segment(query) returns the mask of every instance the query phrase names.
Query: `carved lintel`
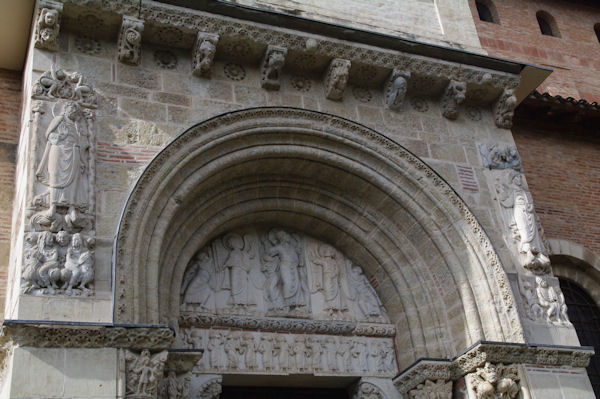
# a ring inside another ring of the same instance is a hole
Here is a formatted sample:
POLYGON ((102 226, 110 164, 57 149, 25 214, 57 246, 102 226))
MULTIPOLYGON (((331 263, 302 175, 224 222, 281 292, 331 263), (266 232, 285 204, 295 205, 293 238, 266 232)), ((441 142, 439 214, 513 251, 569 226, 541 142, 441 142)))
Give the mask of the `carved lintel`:
POLYGON ((467 87, 466 83, 461 81, 451 80, 447 85, 441 100, 442 113, 444 117, 452 120, 458 118, 458 109, 461 104, 465 101, 466 95, 466 91, 467 87))
POLYGON ((512 128, 512 121, 514 114, 514 109, 516 108, 517 102, 516 96, 514 94, 514 90, 510 89, 505 89, 493 105, 493 113, 495 122, 497 127, 508 129, 512 128))
POLYGON ((194 43, 192 58, 192 70, 194 75, 209 78, 217 44, 219 40, 219 35, 205 32, 198 32, 195 44, 194 43))
POLYGON ((2 335, 7 337, 20 346, 51 348, 100 348, 104 347, 137 349, 148 348, 153 350, 166 349, 172 345, 174 338, 174 331, 165 326, 147 327, 139 327, 112 325, 97 325, 59 324, 26 323, 4 320, 2 328, 2 335))
POLYGON ((144 28, 144 21, 128 16, 123 16, 123 18, 118 40, 118 58, 120 62, 133 65, 138 65, 141 58, 141 49, 142 35, 144 28))
POLYGON ((280 86, 280 79, 281 71, 284 65, 287 52, 286 48, 270 45, 267 48, 262 60, 260 69, 261 71, 261 87, 267 90, 279 90, 280 86))
POLYGON ((523 172, 520 156, 515 146, 501 146, 497 144, 488 144, 490 145, 481 144, 479 147, 480 153, 482 157, 484 167, 491 169, 513 169, 520 172, 523 172))
POLYGON ((39 3, 39 7, 38 14, 35 26, 34 39, 35 47, 52 51, 56 51, 58 48, 58 40, 61 18, 63 10, 63 4, 58 2, 47 0, 41 0, 39 3))
POLYGON ((338 101, 342 100, 345 89, 348 81, 351 62, 345 59, 335 58, 330 63, 326 71, 324 83, 326 98, 331 100, 338 101))
POLYGON ((405 98, 408 86, 408 80, 411 76, 410 72, 401 70, 395 67, 390 74, 385 84, 384 88, 385 106, 390 109, 395 110, 399 109, 402 105, 405 98))

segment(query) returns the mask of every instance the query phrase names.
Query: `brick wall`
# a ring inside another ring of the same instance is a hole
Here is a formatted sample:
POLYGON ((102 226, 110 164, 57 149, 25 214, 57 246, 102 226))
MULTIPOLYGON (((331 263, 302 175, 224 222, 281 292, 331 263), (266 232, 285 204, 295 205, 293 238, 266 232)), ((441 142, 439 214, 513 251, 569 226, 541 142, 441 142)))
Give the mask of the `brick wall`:
POLYGON ((469 0, 471 10, 482 46, 492 56, 552 67, 555 72, 540 86, 539 90, 566 97, 582 98, 591 101, 600 101, 600 85, 598 85, 598 75, 600 71, 600 44, 594 32, 594 25, 600 22, 600 6, 580 2, 560 0, 491 0, 497 11, 498 23, 480 21, 475 5, 475 0, 469 0), (541 9, 554 17, 561 37, 541 35, 535 13, 541 9))
POLYGON ((564 124, 558 125, 538 119, 531 120, 525 113, 517 116, 513 130, 515 142, 522 157, 526 177, 535 202, 536 209, 547 237, 565 239, 582 245, 600 255, 600 215, 597 210, 600 199, 600 137, 597 132, 586 130, 574 124, 564 124))
POLYGON ((18 139, 21 99, 21 84, 22 80, 20 72, 9 71, 0 69, 0 114, 0 320, 3 315, 8 268, 11 233, 12 203, 14 192, 15 158, 18 139))

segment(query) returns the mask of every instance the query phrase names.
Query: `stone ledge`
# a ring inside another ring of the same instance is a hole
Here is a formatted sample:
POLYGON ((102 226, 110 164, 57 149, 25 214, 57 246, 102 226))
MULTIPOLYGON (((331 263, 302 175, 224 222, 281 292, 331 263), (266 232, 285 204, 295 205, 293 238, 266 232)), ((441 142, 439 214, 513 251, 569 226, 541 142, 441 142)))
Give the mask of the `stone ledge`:
POLYGON ((403 395, 427 380, 456 380, 482 366, 487 362, 510 364, 531 364, 543 366, 564 366, 586 368, 595 350, 591 347, 554 346, 546 345, 532 345, 517 343, 512 343, 480 341, 453 359, 420 359, 407 369, 394 378, 394 385, 403 395))
POLYGON ((175 335, 174 331, 171 327, 164 325, 107 324, 95 323, 85 323, 46 321, 12 320, 4 320, 0 337, 7 341, 11 341, 13 345, 46 348, 98 348, 107 347, 112 348, 151 349, 156 350, 169 348, 173 342, 175 335))

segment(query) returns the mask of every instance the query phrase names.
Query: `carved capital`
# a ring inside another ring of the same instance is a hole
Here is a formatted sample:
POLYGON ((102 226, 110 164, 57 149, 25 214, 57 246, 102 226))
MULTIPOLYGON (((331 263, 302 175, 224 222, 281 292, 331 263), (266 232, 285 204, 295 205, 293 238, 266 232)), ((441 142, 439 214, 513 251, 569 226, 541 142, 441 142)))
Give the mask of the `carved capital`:
POLYGON ((378 387, 374 383, 362 380, 357 383, 352 391, 351 399, 383 399, 384 395, 378 387))
POLYGON ((198 32, 196 41, 193 47, 192 62, 192 70, 194 75, 204 77, 210 77, 210 73, 216 51, 216 47, 219 40, 219 35, 205 32, 198 32))
POLYGON ((133 65, 138 65, 141 58, 141 49, 142 35, 144 28, 144 21, 131 17, 123 16, 121 27, 118 40, 118 58, 120 62, 133 65))
POLYGON ((280 86, 280 79, 281 71, 284 65, 287 52, 286 48, 270 45, 269 45, 262 59, 260 68, 261 74, 261 87, 268 90, 279 90, 280 86))
POLYGON ((119 353, 120 371, 125 374, 125 398, 148 399, 155 399, 162 383, 164 367, 168 356, 168 351, 164 351, 153 353, 147 349, 143 349, 140 353, 122 349, 119 353))
POLYGON ((510 89, 505 89, 493 105, 493 110, 494 118, 496 125, 501 128, 510 129, 512 126, 512 121, 514 114, 514 109, 516 108, 517 102, 516 96, 514 94, 514 90, 510 89))
POLYGON ((409 392, 409 399, 452 399, 452 381, 442 380, 438 380, 434 381, 429 379, 422 384, 420 384, 414 389, 409 392))
POLYGON ((448 84, 446 88, 442 97, 441 103, 442 111, 443 116, 447 118, 452 120, 458 118, 458 109, 461 104, 465 101, 466 95, 466 91, 467 87, 466 83, 461 81, 451 80, 448 84))
POLYGON ((338 101, 342 100, 345 89, 348 81, 351 62, 345 59, 335 58, 330 63, 326 71, 324 83, 326 98, 331 100, 338 101))
POLYGON ((194 388, 194 392, 197 392, 195 398, 200 399, 218 399, 222 391, 222 376, 215 374, 200 374, 197 379, 199 380, 198 384, 194 388))
POLYGON ((408 86, 408 78, 409 80, 412 74, 408 71, 403 71, 397 68, 394 68, 386 81, 384 88, 384 92, 385 106, 390 109, 395 110, 399 109, 402 105, 405 98, 408 86))
POLYGON ((515 399, 520 390, 518 369, 516 365, 505 365, 501 363, 497 364, 486 362, 484 366, 479 368, 474 372, 467 375, 466 380, 468 389, 473 392, 477 399, 515 399))
POLYGON ((170 350, 164 368, 164 376, 158 387, 158 397, 162 399, 188 399, 190 392, 191 372, 194 367, 202 357, 202 351, 176 350, 170 350))
POLYGON ((38 14, 35 22, 34 41, 35 47, 52 51, 56 51, 58 47, 58 40, 61 18, 63 10, 63 4, 58 2, 47 0, 40 0, 39 5, 38 14))

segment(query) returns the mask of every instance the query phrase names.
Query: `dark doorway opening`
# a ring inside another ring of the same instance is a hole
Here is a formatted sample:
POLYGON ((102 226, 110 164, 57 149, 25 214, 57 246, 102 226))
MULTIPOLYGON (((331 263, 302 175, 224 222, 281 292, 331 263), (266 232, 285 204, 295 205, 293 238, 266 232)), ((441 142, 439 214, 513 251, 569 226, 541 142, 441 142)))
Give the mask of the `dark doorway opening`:
POLYGON ((297 388, 273 387, 249 387, 227 386, 223 386, 222 390, 221 399, 306 399, 349 399, 348 393, 345 389, 297 388))

